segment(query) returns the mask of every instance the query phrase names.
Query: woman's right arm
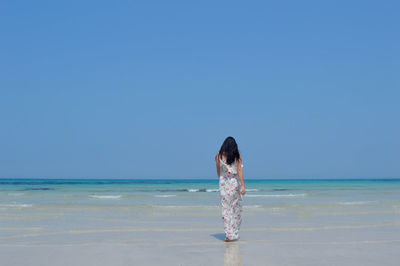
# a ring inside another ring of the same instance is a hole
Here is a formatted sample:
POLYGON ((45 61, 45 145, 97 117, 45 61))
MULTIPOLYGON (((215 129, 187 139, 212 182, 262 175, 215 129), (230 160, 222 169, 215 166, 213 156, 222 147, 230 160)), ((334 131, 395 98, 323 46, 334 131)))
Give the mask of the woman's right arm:
POLYGON ((219 157, 219 153, 217 153, 216 158, 216 166, 217 170, 218 180, 220 177, 220 164, 219 157))

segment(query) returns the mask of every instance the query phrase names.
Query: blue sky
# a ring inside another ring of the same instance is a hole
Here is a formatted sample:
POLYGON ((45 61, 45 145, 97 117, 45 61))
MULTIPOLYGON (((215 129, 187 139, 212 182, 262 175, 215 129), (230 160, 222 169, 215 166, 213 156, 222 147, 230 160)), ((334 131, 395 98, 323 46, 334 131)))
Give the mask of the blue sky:
POLYGON ((225 137, 230 135, 236 138, 243 157, 245 178, 367 178, 400 177, 400 74, 400 17, 400 6, 397 1, 105 1, 3 1, 0 5, 0 177, 65 178, 216 178, 214 157, 225 137))

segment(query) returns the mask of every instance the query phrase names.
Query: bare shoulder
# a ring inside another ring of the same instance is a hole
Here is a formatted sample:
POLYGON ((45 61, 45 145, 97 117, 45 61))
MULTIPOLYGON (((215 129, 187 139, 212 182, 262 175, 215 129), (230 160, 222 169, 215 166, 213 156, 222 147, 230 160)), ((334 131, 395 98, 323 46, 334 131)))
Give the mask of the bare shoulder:
POLYGON ((219 161, 219 151, 216 155, 216 161, 219 161))

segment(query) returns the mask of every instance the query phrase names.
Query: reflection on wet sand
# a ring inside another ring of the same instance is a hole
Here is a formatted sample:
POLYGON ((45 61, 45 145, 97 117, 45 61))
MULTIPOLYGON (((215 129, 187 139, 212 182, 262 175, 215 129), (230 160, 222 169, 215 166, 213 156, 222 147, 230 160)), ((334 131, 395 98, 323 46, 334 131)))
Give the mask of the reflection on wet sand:
POLYGON ((242 262, 240 250, 239 245, 239 243, 235 242, 226 242, 225 244, 226 250, 225 248, 224 259, 224 266, 242 266, 242 262))

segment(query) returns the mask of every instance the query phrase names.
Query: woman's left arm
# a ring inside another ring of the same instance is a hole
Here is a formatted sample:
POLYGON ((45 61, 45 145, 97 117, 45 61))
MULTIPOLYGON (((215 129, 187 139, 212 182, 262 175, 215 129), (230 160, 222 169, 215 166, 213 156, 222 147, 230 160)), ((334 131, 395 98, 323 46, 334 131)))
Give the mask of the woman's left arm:
POLYGON ((241 194, 244 195, 246 193, 244 181, 242 169, 242 161, 241 157, 240 157, 237 163, 237 170, 238 176, 240 180, 241 184, 241 194))

